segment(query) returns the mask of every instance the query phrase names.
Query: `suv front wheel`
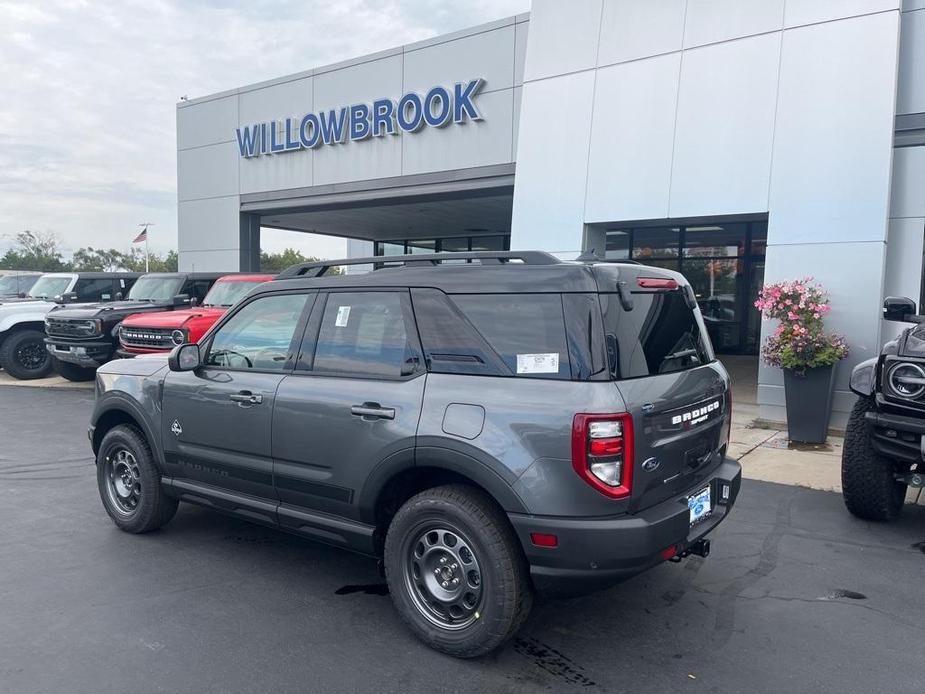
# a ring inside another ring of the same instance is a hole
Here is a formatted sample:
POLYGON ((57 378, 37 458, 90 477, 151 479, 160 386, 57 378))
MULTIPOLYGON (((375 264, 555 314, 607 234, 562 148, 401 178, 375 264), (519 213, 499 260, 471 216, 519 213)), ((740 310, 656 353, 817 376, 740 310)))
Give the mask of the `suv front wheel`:
POLYGON ((161 486, 161 476, 155 465, 150 446, 138 429, 130 425, 118 425, 108 432, 102 440, 97 457, 97 474, 98 488, 104 508, 117 527, 124 531, 137 534, 157 529, 170 521, 177 511, 178 501, 166 495, 161 486))
POLYGON ((470 658, 486 654, 501 645, 517 631, 530 611, 532 598, 527 566, 517 539, 506 517, 483 492, 465 485, 449 485, 426 490, 408 500, 399 510, 389 526, 384 549, 384 565, 391 595, 399 615, 418 637, 428 645, 452 656, 470 658))
POLYGON ((52 371, 51 359, 46 349, 44 341, 45 333, 32 329, 21 329, 11 334, 5 339, 0 347, 0 366, 12 376, 21 380, 28 380, 48 377, 52 371))
POLYGON ((847 424, 842 458, 842 484, 844 501, 849 511, 855 516, 869 520, 884 521, 893 519, 901 512, 905 499, 906 485, 895 479, 896 465, 893 461, 878 454, 870 442, 870 429, 865 417, 867 412, 875 410, 874 398, 862 397, 857 400, 847 424))

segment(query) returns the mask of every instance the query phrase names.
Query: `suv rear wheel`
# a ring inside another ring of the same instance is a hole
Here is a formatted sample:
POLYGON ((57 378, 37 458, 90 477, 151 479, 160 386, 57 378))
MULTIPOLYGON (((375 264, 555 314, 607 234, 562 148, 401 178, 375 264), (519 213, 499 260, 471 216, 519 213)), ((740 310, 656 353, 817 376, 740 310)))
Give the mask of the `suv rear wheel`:
POLYGON ((178 501, 166 495, 161 486, 161 476, 155 465, 149 444, 138 429, 130 425, 118 425, 108 432, 102 440, 97 457, 97 479, 99 491, 104 508, 113 521, 121 530, 132 533, 145 533, 159 528, 171 520, 178 508, 178 501))
POLYGON ((506 518, 491 499, 478 490, 464 485, 448 485, 427 490, 409 499, 399 510, 390 524, 385 542, 384 565, 392 599, 402 619, 422 641, 433 648, 456 657, 471 658, 490 652, 502 644, 517 631, 530 611, 533 598, 526 563, 517 539, 506 518))
POLYGON ((42 378, 51 374, 52 370, 51 358, 46 349, 44 341, 45 334, 39 330, 31 329, 22 329, 14 332, 5 339, 0 347, 0 366, 13 377, 22 380, 28 380, 42 378))
POLYGON ((95 370, 83 367, 56 359, 54 359, 54 368, 57 373, 66 379, 73 382, 81 382, 93 380, 95 375, 95 370))
POLYGON ((865 419, 865 414, 876 409, 872 397, 858 399, 851 413, 847 427, 842 457, 842 477, 843 497, 847 508, 854 515, 864 519, 882 521, 891 520, 900 514, 905 499, 906 485, 895 479, 895 462, 877 454, 870 441, 869 427, 865 419))

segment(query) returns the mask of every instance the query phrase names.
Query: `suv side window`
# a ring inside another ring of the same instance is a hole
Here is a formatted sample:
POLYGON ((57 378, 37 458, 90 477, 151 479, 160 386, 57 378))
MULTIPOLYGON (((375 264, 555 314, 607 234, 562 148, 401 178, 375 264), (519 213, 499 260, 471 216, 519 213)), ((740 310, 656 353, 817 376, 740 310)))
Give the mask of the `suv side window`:
POLYGON ((570 380, 571 372, 561 294, 478 294, 474 295, 451 295, 451 299, 501 358, 511 373, 523 377, 570 380))
POLYGON ((292 359, 294 337, 309 298, 309 294, 283 294, 264 296, 256 299, 245 305, 217 330, 212 340, 203 363, 208 366, 247 370, 284 371, 292 359))
POLYGON ((188 294, 191 299, 193 298, 197 299, 199 304, 201 304, 212 285, 215 280, 201 280, 190 280, 186 282, 181 292, 188 294))
POLYGON ((112 281, 108 278, 103 278, 99 279, 78 279, 73 290, 77 295, 78 302, 91 302, 110 301, 114 298, 111 292, 112 288, 112 281))
POLYGON ((395 379, 413 374, 418 362, 417 352, 410 337, 415 327, 407 321, 408 312, 403 306, 407 301, 407 293, 380 291, 376 292, 332 292, 327 297, 315 348, 312 370, 317 373, 334 373, 395 379))
POLYGON ((113 293, 113 297, 115 300, 116 295, 121 294, 123 299, 128 296, 129 291, 137 279, 133 277, 121 277, 112 279, 113 293))

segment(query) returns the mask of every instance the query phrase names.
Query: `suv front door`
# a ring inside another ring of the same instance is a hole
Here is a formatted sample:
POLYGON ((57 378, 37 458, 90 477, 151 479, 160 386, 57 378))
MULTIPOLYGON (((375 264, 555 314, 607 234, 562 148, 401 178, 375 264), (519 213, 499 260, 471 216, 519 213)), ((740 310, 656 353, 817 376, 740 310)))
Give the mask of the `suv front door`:
POLYGON ((218 328, 203 346, 202 366, 194 371, 168 373, 164 381, 162 437, 168 473, 179 490, 209 496, 216 506, 250 515, 256 514, 275 521, 276 497, 273 486, 271 450, 271 423, 277 387, 295 362, 295 353, 314 295, 305 293, 261 294, 235 310, 218 328))
POLYGON ((279 386, 273 424, 274 477, 280 501, 279 522, 309 534, 330 535, 330 528, 319 533, 308 509, 360 520, 355 498, 375 467, 388 458, 395 464, 411 463, 425 380, 408 290, 366 291, 333 291, 320 295, 310 319, 296 369, 279 386))

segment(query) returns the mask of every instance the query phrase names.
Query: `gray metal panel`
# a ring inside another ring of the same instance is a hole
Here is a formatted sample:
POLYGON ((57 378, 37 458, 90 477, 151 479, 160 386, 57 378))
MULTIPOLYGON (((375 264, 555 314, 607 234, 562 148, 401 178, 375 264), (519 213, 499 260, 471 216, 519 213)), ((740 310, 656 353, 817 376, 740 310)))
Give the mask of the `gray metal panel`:
POLYGON ((178 202, 178 248, 181 255, 189 251, 205 251, 213 249, 237 249, 239 245, 239 198, 235 195, 231 196, 189 201, 178 202))
POLYGON ((899 13, 883 13, 856 19, 826 23, 784 32, 770 200, 769 244, 809 242, 884 240, 886 231, 893 135, 899 13))
MULTIPOLYGON (((406 49, 404 56, 403 88, 404 92, 415 91, 422 94, 435 85, 450 86, 457 82, 464 82, 480 76, 485 82, 482 93, 513 87, 515 27, 511 24, 493 30, 414 50, 406 49)), ((483 102, 481 96, 476 103, 483 102)))
POLYGON ((670 193, 670 217, 758 212, 768 209, 768 183, 770 174, 781 34, 777 32, 686 51, 682 63, 670 193))
POLYGON ((402 173, 408 175, 449 169, 460 169, 509 163, 511 162, 513 127, 513 88, 480 94, 476 102, 485 120, 480 121, 470 121, 463 124, 450 124, 442 128, 425 128, 413 134, 403 134, 400 139, 402 147, 402 173))
POLYGON ((177 151, 177 173, 178 199, 181 201, 237 194, 239 189, 238 170, 238 151, 236 142, 224 143, 177 151))
POLYGON ((882 11, 899 9, 901 0, 786 0, 785 27, 790 27, 873 13, 882 11))
POLYGON ((185 149, 235 140, 234 129, 237 123, 237 95, 188 105, 177 106, 177 149, 185 149))
POLYGON ((585 211, 585 222, 656 218, 668 217, 672 155, 681 53, 670 54, 598 69, 588 167, 587 193, 585 211))
MULTIPOLYGON (((249 158, 240 158, 240 190, 241 194, 312 186, 313 182, 313 162, 314 150, 300 150, 273 155, 265 155, 249 158)), ((284 141, 284 135, 277 140, 284 141)))
POLYGON ((524 68, 526 57, 526 49, 529 33, 529 22, 525 22, 516 24, 515 35, 514 65, 513 82, 515 86, 522 85, 524 76, 524 68))
POLYGON ((239 96, 239 124, 243 126, 286 117, 299 117, 313 110, 313 83, 311 77, 299 79, 258 89, 244 91, 239 96))
POLYGON ((686 48, 758 34, 782 29, 784 16, 784 0, 689 0, 687 7, 684 36, 684 47, 686 48))
POLYGON ((925 112, 925 9, 903 13, 901 19, 901 31, 899 77, 896 113, 903 114, 925 112))
MULTIPOLYGON (((515 187, 511 247, 517 249, 536 249, 557 252, 580 251, 583 226, 583 216, 595 73, 587 71, 560 77, 525 83, 523 90, 523 102, 519 126, 517 183, 515 187), (570 134, 566 137, 550 136, 550 123, 569 123, 570 134)), ((531 20, 531 33, 536 27, 531 20)), ((533 33, 530 46, 537 37, 533 33)))
POLYGON ((893 169, 890 216, 896 218, 925 217, 925 146, 897 148, 893 153, 893 169))
POLYGON ((591 68, 596 65, 602 6, 602 0, 585 0, 581 2, 562 2, 558 0, 534 0, 530 23, 530 38, 527 45, 525 80, 536 80, 591 68))
POLYGON ((611 0, 604 3, 601 24, 600 46, 597 63, 600 66, 657 55, 681 49, 687 0, 649 0, 642 2, 635 0, 611 0))
MULTIPOLYGON (((314 110, 319 111, 330 109, 337 109, 357 103, 368 103, 374 99, 384 97, 398 98, 402 92, 402 56, 398 54, 314 76, 314 110)), ((380 137, 334 145, 319 145, 314 152, 314 182, 319 184, 364 180, 401 175, 401 139, 397 134, 380 137)))
POLYGON ((240 269, 240 249, 224 250, 180 251, 179 268, 182 271, 201 271, 234 272, 240 269))

